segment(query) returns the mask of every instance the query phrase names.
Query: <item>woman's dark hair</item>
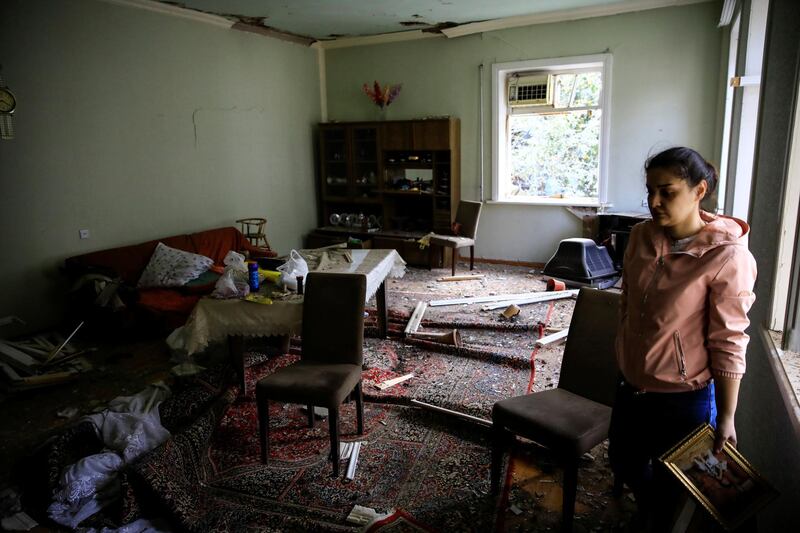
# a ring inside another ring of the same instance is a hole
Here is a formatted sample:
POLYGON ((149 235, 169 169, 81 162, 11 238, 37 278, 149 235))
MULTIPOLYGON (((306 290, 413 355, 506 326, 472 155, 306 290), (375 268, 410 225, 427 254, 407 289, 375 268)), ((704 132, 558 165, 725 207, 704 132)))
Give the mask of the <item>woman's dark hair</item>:
POLYGON ((697 151, 684 147, 675 147, 663 151, 647 159, 644 168, 646 173, 656 169, 666 169, 687 180, 691 187, 695 187, 704 179, 707 183, 706 197, 710 196, 716 188, 718 179, 717 172, 714 166, 703 158, 697 151))

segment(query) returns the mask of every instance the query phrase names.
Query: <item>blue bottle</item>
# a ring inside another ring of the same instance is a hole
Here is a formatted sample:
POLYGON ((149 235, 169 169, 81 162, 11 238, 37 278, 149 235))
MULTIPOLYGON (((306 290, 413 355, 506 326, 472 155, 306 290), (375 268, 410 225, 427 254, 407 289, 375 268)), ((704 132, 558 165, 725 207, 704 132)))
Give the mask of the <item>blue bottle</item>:
POLYGON ((248 277, 249 285, 251 292, 255 292, 259 290, 259 283, 258 264, 255 262, 248 262, 248 277))

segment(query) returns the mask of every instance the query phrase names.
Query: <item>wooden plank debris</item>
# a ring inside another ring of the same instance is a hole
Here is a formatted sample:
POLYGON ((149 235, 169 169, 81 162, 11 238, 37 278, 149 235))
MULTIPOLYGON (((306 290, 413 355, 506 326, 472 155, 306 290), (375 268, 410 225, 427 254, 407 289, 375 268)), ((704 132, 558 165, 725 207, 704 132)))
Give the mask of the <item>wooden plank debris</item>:
POLYGON ((567 328, 550 335, 548 335, 537 340, 535 344, 538 347, 540 347, 555 343, 565 339, 568 336, 569 328, 567 328))
POLYGON ((38 364, 39 363, 30 356, 7 343, 6 341, 0 340, 0 360, 1 360, 18 370, 31 375, 38 364))
POLYGON ((375 385, 379 390, 384 390, 398 384, 408 380, 414 377, 413 373, 408 374, 393 378, 385 381, 381 383, 375 385))
POLYGON ((492 421, 473 416, 468 414, 455 411, 413 399, 409 402, 413 405, 429 410, 456 417, 465 420, 473 422, 490 427, 492 426, 492 421))
POLYGON ((462 344, 460 334, 457 329, 452 329, 451 331, 443 333, 423 332, 417 332, 407 336, 411 339, 416 339, 423 340, 461 347, 462 344))
POLYGON ((380 516, 374 509, 358 505, 355 505, 346 518, 346 522, 352 524, 360 526, 366 526, 376 520, 380 516))
POLYGON ((45 362, 46 363, 50 362, 54 357, 62 351, 72 338, 84 324, 84 321, 81 321, 78 325, 73 331, 56 349, 51 352, 45 362))
POLYGON ((351 482, 354 478, 358 461, 361 446, 361 442, 355 442, 349 457, 349 461, 347 470, 345 475, 345 479, 351 482))
POLYGON ((482 274, 472 274, 470 275, 462 275, 448 276, 442 277, 437 279, 437 282, 450 282, 465 281, 483 279, 485 276, 482 274))
POLYGON ((506 307, 513 304, 518 306, 533 303, 538 303, 555 300, 576 297, 578 293, 577 289, 564 291, 539 293, 539 295, 534 297, 522 298, 513 300, 503 301, 485 305, 481 309, 485 311, 506 307))
POLYGON ((405 329, 404 333, 408 335, 417 331, 421 322, 423 316, 427 308, 428 304, 423 301, 419 301, 416 306, 413 312, 405 329))
POLYGON ((501 301, 506 301, 531 297, 541 293, 522 293, 520 294, 506 294, 469 297, 462 298, 430 301, 429 305, 433 307, 442 306, 468 304, 501 301))
POLYGON ((91 368, 91 364, 81 355, 96 349, 79 350, 68 343, 85 323, 81 322, 66 339, 56 331, 13 341, 0 340, 0 375, 6 379, 4 385, 8 391, 18 391, 59 384, 76 379, 83 372, 91 368))
POLYGON ((577 290, 572 290, 568 291, 560 291, 557 293, 544 291, 538 292, 511 294, 506 294, 470 297, 444 300, 435 300, 428 303, 431 307, 440 306, 468 304, 494 302, 502 302, 503 306, 498 303, 498 308, 507 306, 512 303, 516 303, 521 300, 531 300, 531 303, 535 301, 546 301, 553 298, 553 294, 576 296, 578 292, 577 290))

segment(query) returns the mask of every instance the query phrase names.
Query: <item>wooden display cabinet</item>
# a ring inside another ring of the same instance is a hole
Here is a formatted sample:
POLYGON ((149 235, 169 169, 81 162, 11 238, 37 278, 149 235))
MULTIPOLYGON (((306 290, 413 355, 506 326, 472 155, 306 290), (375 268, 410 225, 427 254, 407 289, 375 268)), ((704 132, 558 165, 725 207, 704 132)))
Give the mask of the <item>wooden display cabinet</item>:
POLYGON ((384 246, 392 244, 410 264, 427 264, 427 252, 420 254, 409 242, 432 231, 448 233, 460 198, 460 124, 457 118, 376 122, 328 123, 320 125, 320 226, 307 240, 316 243, 339 239, 351 235, 357 238, 375 237, 375 242, 384 246))

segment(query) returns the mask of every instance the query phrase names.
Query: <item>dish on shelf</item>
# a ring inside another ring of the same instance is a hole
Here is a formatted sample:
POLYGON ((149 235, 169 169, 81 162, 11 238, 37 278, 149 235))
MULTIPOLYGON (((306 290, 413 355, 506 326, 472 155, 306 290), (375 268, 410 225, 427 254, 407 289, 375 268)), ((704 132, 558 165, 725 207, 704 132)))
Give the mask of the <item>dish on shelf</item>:
POLYGON ((338 226, 341 222, 341 217, 338 213, 334 213, 330 215, 329 220, 332 226, 338 226))

